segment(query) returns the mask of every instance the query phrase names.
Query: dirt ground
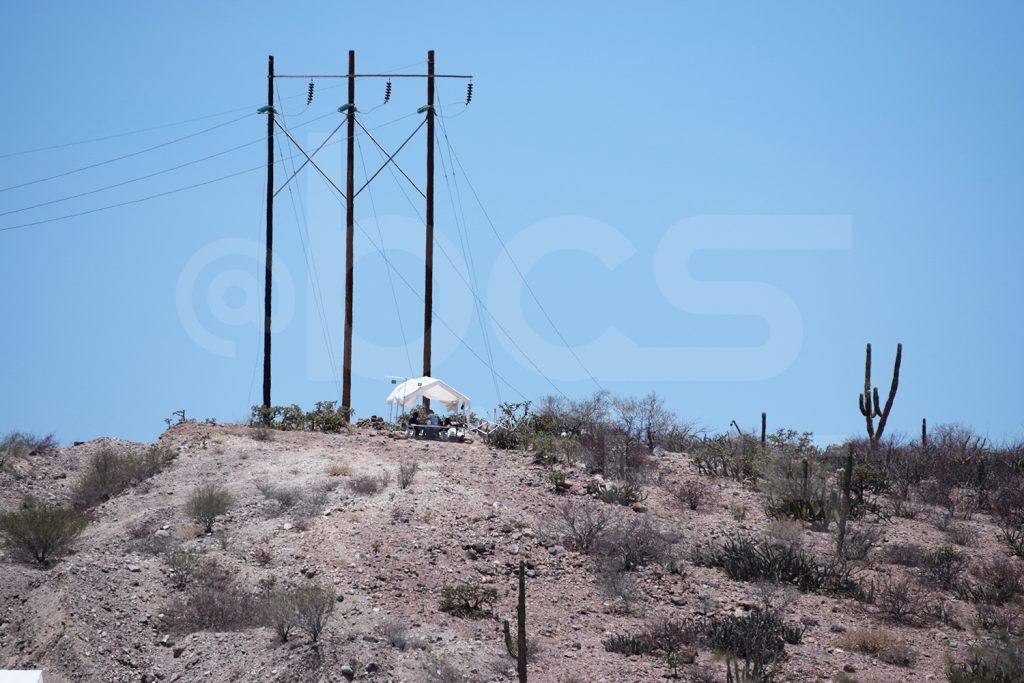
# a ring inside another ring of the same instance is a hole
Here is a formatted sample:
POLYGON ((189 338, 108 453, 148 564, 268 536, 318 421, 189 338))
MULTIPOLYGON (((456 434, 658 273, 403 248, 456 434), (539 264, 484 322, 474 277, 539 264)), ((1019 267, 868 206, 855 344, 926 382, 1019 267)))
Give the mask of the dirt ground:
MULTIPOLYGON (((484 445, 412 441, 361 428, 345 435, 275 432, 271 441, 256 440, 254 430, 244 426, 188 424, 169 429, 159 441, 181 453, 162 473, 98 506, 73 552, 48 569, 37 569, 0 554, 0 668, 42 668, 50 681, 373 681, 513 681, 514 662, 505 651, 500 619, 513 617, 516 601, 515 569, 521 557, 528 562, 528 628, 534 644, 529 679, 540 683, 666 681, 671 673, 662 658, 606 653, 601 641, 662 616, 685 619, 746 609, 757 602, 758 586, 729 580, 720 570, 695 566, 688 558, 694 545, 740 531, 765 531, 762 495, 723 480, 708 480, 715 496, 703 510, 682 510, 669 493, 670 484, 697 476, 685 454, 659 453, 656 480, 644 505, 657 524, 676 534, 677 571, 655 564, 634 572, 635 594, 627 604, 607 591, 590 557, 567 550, 548 532, 564 499, 584 496, 582 473, 570 474, 573 492, 557 495, 545 470, 524 454, 494 450, 484 445), (171 633, 163 613, 175 593, 164 558, 144 550, 150 535, 178 541, 229 568, 238 584, 257 592, 260 580, 330 585, 343 597, 332 614, 319 649, 302 636, 280 645, 268 627, 228 632, 171 633), (438 610, 443 585, 473 581, 495 587, 499 596, 492 616, 457 618, 438 610), (333 482, 321 509, 305 522, 281 511, 256 488, 260 481, 314 488, 333 482), (192 489, 207 482, 226 486, 237 502, 207 536, 189 520, 183 509, 192 489), (367 495, 354 494, 346 481, 386 471, 391 478, 383 492, 367 495), (396 480, 399 462, 415 460, 420 467, 410 488, 401 489, 396 480), (384 636, 387 625, 406 625, 411 646, 399 650, 384 636), (732 510, 743 505, 747 516, 739 522, 732 510)), ((789 646, 780 681, 829 681, 845 670, 856 681, 944 680, 947 655, 962 655, 979 637, 971 629, 973 609, 952 599, 948 608, 960 616, 963 630, 941 623, 915 629, 889 624, 875 607, 848 599, 793 592, 784 594, 786 619, 806 625, 802 644, 789 646), (844 631, 883 627, 892 631, 918 654, 914 668, 901 668, 841 647, 844 631)), ((0 473, 0 510, 15 510, 24 494, 63 504, 91 454, 104 446, 129 451, 143 445, 104 439, 32 457, 0 473)), ((884 543, 912 540, 931 547, 945 542, 943 533, 927 522, 900 520, 880 524, 884 543)), ((973 555, 1000 553, 992 523, 980 515, 965 523, 977 532, 973 555)), ((697 680, 697 669, 716 673, 709 680, 724 680, 724 666, 701 648, 695 664, 684 666, 681 680, 697 680)), ((831 546, 833 536, 803 531, 805 545, 818 550, 831 546)), ((904 570, 876 563, 867 575, 904 570)))

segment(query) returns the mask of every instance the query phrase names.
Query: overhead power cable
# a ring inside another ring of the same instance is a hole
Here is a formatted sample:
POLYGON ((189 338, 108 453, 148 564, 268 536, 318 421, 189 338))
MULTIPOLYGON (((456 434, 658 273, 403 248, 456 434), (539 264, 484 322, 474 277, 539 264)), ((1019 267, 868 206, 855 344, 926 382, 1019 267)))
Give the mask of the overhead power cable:
MULTIPOLYGON (((485 366, 493 370, 500 380, 522 399, 527 401, 527 397, 499 373, 464 340, 437 312, 433 310, 433 317, 479 361, 485 366)), ((354 220, 354 225, 370 243, 382 258, 387 266, 399 279, 421 302, 425 302, 424 297, 389 260, 385 250, 375 242, 371 236, 362 226, 358 220, 354 220)), ((336 201, 341 205, 341 199, 335 197, 336 201)), ((332 182, 330 185, 337 191, 332 182)))
MULTIPOLYGON (((251 111, 262 105, 255 104, 206 115, 127 131, 68 142, 0 154, 0 159, 65 148, 120 138, 134 135, 178 126, 245 111, 251 111)), ((321 90, 328 90, 341 87, 341 83, 324 87, 321 90)), ((299 94, 286 97, 285 100, 292 99, 303 96, 299 94)))
POLYGON ((542 313, 563 344, 590 379, 600 390, 605 390, 569 343, 541 302, 539 298, 512 255, 490 217, 458 156, 450 142, 443 119, 440 119, 440 126, 443 134, 450 147, 451 155, 455 161, 493 233, 528 291, 542 313))
POLYGON ((213 126, 169 141, 119 156, 90 164, 54 175, 0 188, 0 193, 60 178, 136 156, 187 140, 248 118, 251 114, 245 115, 213 126))

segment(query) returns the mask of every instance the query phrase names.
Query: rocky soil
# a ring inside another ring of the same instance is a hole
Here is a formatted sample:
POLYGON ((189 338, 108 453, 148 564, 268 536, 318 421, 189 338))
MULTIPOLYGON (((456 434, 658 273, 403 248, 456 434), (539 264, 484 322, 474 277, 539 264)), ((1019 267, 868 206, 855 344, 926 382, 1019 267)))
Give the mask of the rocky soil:
MULTIPOLYGON (((761 587, 729 580, 720 570, 696 566, 689 559, 693 546, 740 531, 763 532, 768 528, 761 495, 726 480, 707 480, 715 495, 705 507, 694 512, 679 506, 669 492, 671 484, 697 476, 685 454, 657 454, 657 473, 644 506, 657 525, 676 534, 674 567, 653 564, 630 574, 635 583, 625 600, 602 581, 591 557, 568 550, 551 530, 563 500, 585 497, 583 473, 570 474, 573 491, 557 495, 545 470, 523 454, 494 450, 480 443, 454 444, 405 440, 363 428, 344 435, 274 432, 272 441, 257 440, 256 430, 244 426, 187 424, 169 429, 159 441, 181 453, 163 472, 91 510, 93 519, 71 553, 46 570, 17 562, 8 552, 0 556, 0 668, 43 668, 50 681, 513 681, 515 664, 505 651, 500 621, 515 613, 517 562, 528 561, 528 627, 533 642, 530 681, 630 682, 666 680, 670 672, 662 658, 606 653, 601 640, 641 627, 659 616, 698 620, 703 614, 745 611, 757 603, 761 587), (176 544, 216 559, 247 590, 257 593, 261 582, 332 585, 340 597, 318 648, 300 635, 281 645, 269 626, 221 632, 177 633, 167 624, 166 607, 176 595, 162 551, 176 544), (497 588, 498 598, 491 616, 458 618, 438 610, 443 585, 474 581, 497 588), (183 512, 192 489, 210 482, 226 486, 237 502, 207 536, 183 512), (257 489, 260 482, 331 490, 309 518, 282 509, 257 489), (391 481, 376 494, 356 494, 347 481, 388 471, 391 481), (417 461, 420 467, 410 488, 399 488, 396 472, 401 461, 417 461), (747 509, 746 519, 737 520, 739 505, 747 509)), ((946 655, 962 655, 979 637, 972 629, 973 607, 949 598, 950 621, 914 628, 888 623, 876 607, 849 599, 781 591, 787 619, 806 626, 802 644, 790 645, 780 678, 791 681, 829 681, 845 671, 857 681, 945 680, 946 655), (918 654, 914 668, 897 667, 842 647, 844 632, 880 626, 893 631, 918 654)), ((64 504, 91 454, 104 446, 129 452, 144 445, 104 439, 27 458, 0 471, 0 510, 15 510, 25 494, 64 504)), ((925 520, 877 523, 883 534, 879 545, 911 540, 932 547, 946 542, 944 534, 925 520)), ((992 523, 979 514, 965 523, 976 535, 975 556, 1001 553, 992 523)), ((698 680, 698 671, 714 672, 708 680, 724 680, 724 666, 702 648, 695 663, 682 667, 683 680, 698 680)), ((805 545, 823 552, 834 542, 831 535, 802 532, 805 545)), ((899 575, 904 568, 873 562, 865 576, 899 575)), ((644 514, 624 507, 621 514, 644 514)))

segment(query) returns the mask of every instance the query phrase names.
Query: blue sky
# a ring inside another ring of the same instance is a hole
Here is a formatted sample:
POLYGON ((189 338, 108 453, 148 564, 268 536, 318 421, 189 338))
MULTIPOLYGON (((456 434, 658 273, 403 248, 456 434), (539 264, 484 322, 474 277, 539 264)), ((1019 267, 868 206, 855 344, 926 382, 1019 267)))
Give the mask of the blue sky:
MULTIPOLYGON (((1024 50, 1017 39, 1024 9, 1014 3, 506 3, 362 4, 350 3, 106 3, 12 4, 0 29, 5 67, 4 154, 175 123, 157 130, 0 159, 2 189, 127 154, 224 124, 194 137, 57 179, 0 191, 0 214, 129 180, 241 146, 206 161, 76 199, 0 216, 0 229, 124 202, 258 167, 265 161, 265 119, 254 112, 266 97, 266 55, 275 54, 278 73, 340 73, 352 48, 360 71, 417 70, 432 47, 441 72, 473 73, 475 94, 468 108, 462 83, 443 82, 437 198, 437 238, 449 257, 436 255, 435 373, 467 392, 482 413, 499 401, 560 391, 575 398, 602 386, 616 394, 658 392, 677 413, 715 429, 754 424, 765 409, 771 427, 787 426, 835 439, 864 430, 855 399, 863 382, 863 344, 875 344, 875 384, 887 389, 896 342, 905 344, 901 387, 888 429, 914 434, 920 420, 967 423, 997 440, 1020 434, 1021 234, 1024 50), (544 305, 545 317, 510 265, 509 252, 544 305)), ((223 420, 241 420, 260 396, 260 282, 264 173, 260 169, 200 188, 56 222, 1 232, 0 428, 53 432, 66 441, 106 435, 152 440, 172 410, 223 420)), ((275 285, 274 402, 304 404, 338 398, 342 276, 341 209, 324 182, 307 168, 277 199, 275 285)), ((354 408, 360 416, 383 412, 388 376, 417 374, 421 354, 422 200, 386 170, 358 200, 354 408), (406 287, 370 244, 380 236, 406 287)), ((393 99, 382 107, 384 83, 361 80, 356 100, 364 123, 384 146, 394 150, 417 125, 423 82, 395 78, 393 99)), ((281 81, 285 121, 302 146, 315 148, 338 123, 339 82, 318 81, 314 103, 305 108, 305 80, 281 81)), ((422 129, 397 160, 422 188, 425 142, 422 129)), ((316 158, 340 186, 343 145, 332 144, 316 158)), ((363 135, 356 182, 381 163, 373 144, 363 135)))

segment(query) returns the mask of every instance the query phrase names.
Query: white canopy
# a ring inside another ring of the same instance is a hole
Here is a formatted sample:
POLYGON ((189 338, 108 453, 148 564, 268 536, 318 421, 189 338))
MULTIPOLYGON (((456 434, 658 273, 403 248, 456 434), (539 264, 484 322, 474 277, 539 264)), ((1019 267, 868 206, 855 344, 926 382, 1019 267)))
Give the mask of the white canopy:
POLYGON ((441 403, 451 412, 458 412, 460 402, 468 415, 471 401, 468 397, 439 379, 425 376, 406 380, 398 384, 389 395, 386 402, 390 404, 396 404, 409 408, 422 398, 426 398, 441 403))

